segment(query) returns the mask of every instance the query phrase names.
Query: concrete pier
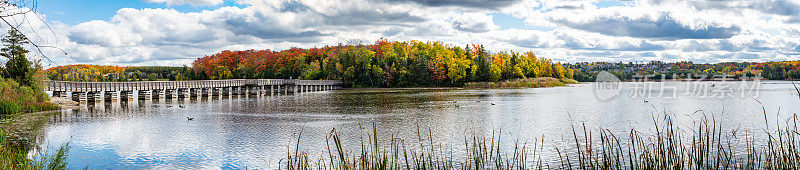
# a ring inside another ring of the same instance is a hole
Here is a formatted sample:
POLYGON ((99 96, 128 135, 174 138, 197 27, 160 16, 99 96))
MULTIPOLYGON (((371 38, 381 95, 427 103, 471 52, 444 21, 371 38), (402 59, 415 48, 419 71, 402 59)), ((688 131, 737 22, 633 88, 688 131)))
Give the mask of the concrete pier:
POLYGON ((113 101, 125 101, 134 100, 134 95, 139 100, 157 100, 161 98, 169 100, 183 98, 187 98, 222 97, 226 98, 235 95, 246 95, 242 97, 254 95, 259 96, 267 96, 294 94, 308 92, 332 90, 340 89, 341 81, 321 80, 272 79, 235 79, 233 80, 209 80, 187 81, 151 81, 129 82, 85 82, 63 81, 46 81, 46 87, 47 91, 51 91, 53 97, 66 97, 70 93, 72 100, 80 102, 113 101))

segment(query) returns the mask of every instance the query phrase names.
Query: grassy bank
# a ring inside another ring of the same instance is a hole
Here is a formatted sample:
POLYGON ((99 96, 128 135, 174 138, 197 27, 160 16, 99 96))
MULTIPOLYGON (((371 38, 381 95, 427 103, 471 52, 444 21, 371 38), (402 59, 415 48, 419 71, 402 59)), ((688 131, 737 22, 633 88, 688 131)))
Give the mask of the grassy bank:
POLYGON ((62 109, 59 105, 50 102, 50 99, 44 91, 43 80, 38 78, 32 81, 31 85, 24 85, 13 79, 0 77, 0 101, 0 116, 21 113, 29 113, 62 109))
POLYGON ((38 130, 46 124, 50 115, 61 113, 57 111, 49 112, 19 113, 10 115, 6 115, 0 118, 0 150, 0 169, 66 169, 66 157, 69 147, 68 145, 61 146, 56 153, 49 153, 37 154, 32 158, 28 157, 28 153, 35 147, 38 130))
POLYGON ((467 88, 527 88, 550 87, 564 86, 567 84, 577 84, 578 82, 574 80, 570 79, 560 79, 549 77, 538 77, 536 78, 530 78, 518 79, 506 80, 498 82, 474 82, 466 83, 465 86, 467 88))
POLYGON ((0 109, 0 169, 64 169, 64 162, 67 146, 63 146, 55 155, 38 156, 32 159, 28 157, 29 151, 35 146, 37 130, 46 124, 49 115, 55 112, 45 112, 62 109, 59 105, 52 103, 47 95, 43 90, 41 77, 37 77, 28 83, 30 85, 24 85, 13 79, 6 79, 0 76, 0 109))

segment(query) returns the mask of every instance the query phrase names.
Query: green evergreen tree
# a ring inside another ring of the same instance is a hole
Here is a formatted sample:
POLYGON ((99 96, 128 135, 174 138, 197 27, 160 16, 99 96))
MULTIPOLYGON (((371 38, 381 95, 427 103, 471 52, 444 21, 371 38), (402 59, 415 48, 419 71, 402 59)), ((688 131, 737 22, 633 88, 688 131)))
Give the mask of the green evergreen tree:
POLYGON ((23 48, 23 45, 30 43, 28 39, 25 36, 14 29, 11 29, 6 36, 2 39, 3 47, 0 51, 0 55, 6 58, 7 60, 4 72, 3 74, 7 77, 15 79, 23 85, 27 86, 31 86, 33 83, 33 76, 35 72, 33 65, 33 63, 26 58, 26 55, 29 51, 23 48))

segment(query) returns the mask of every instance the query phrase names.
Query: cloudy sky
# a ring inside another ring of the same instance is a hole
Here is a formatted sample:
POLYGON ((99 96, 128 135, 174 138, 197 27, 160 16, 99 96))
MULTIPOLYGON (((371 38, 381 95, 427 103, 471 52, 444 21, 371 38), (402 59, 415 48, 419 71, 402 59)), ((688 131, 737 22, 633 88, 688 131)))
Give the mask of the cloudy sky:
POLYGON ((800 59, 800 0, 727 0, 689 1, 653 0, 638 1, 528 0, 233 0, 120 0, 106 1, 84 0, 40 0, 36 11, 41 16, 16 16, 8 20, 13 24, 22 24, 22 29, 32 32, 33 42, 60 47, 68 52, 69 57, 53 49, 44 49, 44 53, 58 65, 82 63, 122 65, 176 65, 190 64, 193 59, 225 50, 267 49, 280 50, 295 47, 318 47, 353 41, 372 42, 382 37, 391 40, 442 41, 455 46, 463 46, 470 43, 483 44, 492 51, 512 50, 517 51, 532 51, 540 56, 564 62, 591 61, 693 61, 702 63, 732 61, 775 61, 800 59))

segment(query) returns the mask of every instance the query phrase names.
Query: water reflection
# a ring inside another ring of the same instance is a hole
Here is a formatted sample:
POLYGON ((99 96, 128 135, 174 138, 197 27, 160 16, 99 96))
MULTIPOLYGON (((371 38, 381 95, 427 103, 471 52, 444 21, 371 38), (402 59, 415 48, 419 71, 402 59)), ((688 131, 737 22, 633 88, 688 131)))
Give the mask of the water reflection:
MULTIPOLYGON (((61 115, 54 115, 45 130, 44 145, 55 146, 69 141, 73 147, 69 156, 70 166, 80 169, 88 165, 91 169, 168 168, 246 168, 273 169, 285 155, 288 147, 303 133, 301 149, 316 151, 325 149, 325 135, 335 128, 347 142, 346 146, 357 146, 364 127, 370 127, 374 122, 380 137, 385 140, 390 136, 416 140, 419 131, 430 131, 435 141, 455 148, 454 156, 462 155, 460 147, 465 137, 473 134, 488 135, 502 132, 504 145, 511 148, 515 140, 530 141, 545 139, 547 148, 541 153, 548 157, 553 154, 553 146, 571 147, 571 125, 586 125, 590 130, 602 127, 617 133, 625 133, 633 127, 644 133, 652 131, 653 117, 662 114, 672 114, 677 126, 692 127, 701 116, 713 117, 725 127, 756 131, 763 128, 764 117, 760 104, 751 99, 734 98, 710 99, 687 97, 642 99, 621 97, 605 101, 595 98, 591 84, 582 84, 569 87, 530 89, 470 90, 358 90, 302 93, 294 95, 211 97, 149 100, 90 104, 85 108, 66 110, 61 115)), ((776 113, 780 107, 782 115, 770 115, 766 120, 772 122, 798 112, 798 101, 791 84, 765 84, 759 99, 768 113, 776 113)), ((312 152, 312 156, 319 156, 317 152, 312 152)))

